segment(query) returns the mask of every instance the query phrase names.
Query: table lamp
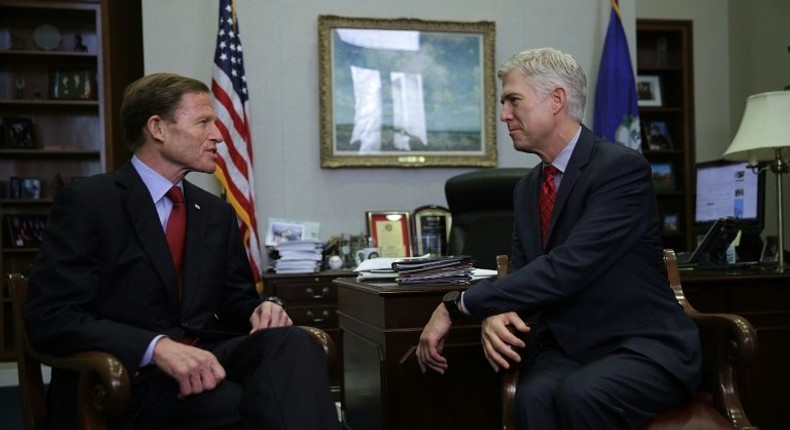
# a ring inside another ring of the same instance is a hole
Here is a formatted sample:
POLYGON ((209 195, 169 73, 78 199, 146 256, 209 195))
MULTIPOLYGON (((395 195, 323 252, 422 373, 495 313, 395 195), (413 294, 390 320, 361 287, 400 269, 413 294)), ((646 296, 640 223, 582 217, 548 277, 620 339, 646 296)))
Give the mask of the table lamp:
POLYGON ((745 111, 738 130, 732 142, 724 154, 724 159, 736 161, 748 161, 750 166, 757 171, 771 170, 776 176, 778 239, 777 266, 781 271, 784 267, 783 206, 782 175, 788 172, 788 152, 790 152, 790 91, 775 91, 752 95, 748 97, 745 111))

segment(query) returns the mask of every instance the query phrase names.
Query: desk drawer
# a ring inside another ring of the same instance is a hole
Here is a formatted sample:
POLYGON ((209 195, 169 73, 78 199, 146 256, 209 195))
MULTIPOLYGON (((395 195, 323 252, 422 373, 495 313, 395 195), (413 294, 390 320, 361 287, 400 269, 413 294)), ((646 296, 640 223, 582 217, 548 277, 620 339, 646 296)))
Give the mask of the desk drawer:
POLYGON ((273 284, 276 295, 286 301, 286 303, 297 301, 325 301, 336 302, 337 298, 337 287, 332 284, 331 279, 316 277, 305 277, 298 280, 289 280, 286 282, 279 280, 273 284))
POLYGON ((338 325, 338 318, 335 304, 329 304, 325 305, 288 305, 288 313, 292 319, 295 325, 306 325, 321 328, 336 328, 338 325))

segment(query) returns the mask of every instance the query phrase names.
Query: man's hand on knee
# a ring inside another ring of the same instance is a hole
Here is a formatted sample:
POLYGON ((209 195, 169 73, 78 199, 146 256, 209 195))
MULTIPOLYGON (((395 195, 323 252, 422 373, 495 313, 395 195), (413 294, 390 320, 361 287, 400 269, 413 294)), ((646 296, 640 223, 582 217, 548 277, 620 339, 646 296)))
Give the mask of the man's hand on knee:
POLYGON ((177 342, 165 337, 159 340, 154 348, 153 355, 153 362, 162 371, 177 380, 179 387, 179 397, 184 397, 213 389, 225 378, 226 374, 224 369, 212 353, 202 349, 177 342))

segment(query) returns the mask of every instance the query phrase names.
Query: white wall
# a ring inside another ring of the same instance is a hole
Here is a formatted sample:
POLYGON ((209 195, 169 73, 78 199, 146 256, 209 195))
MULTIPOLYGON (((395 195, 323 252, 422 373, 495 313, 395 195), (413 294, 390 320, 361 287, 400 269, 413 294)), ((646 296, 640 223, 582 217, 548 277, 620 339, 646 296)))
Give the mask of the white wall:
MULTIPOLYGON (((790 44, 790 0, 755 0, 749 2, 730 0, 729 30, 732 36, 730 40, 730 97, 731 139, 736 133, 749 95, 770 91, 782 90, 790 84, 790 53, 787 48, 790 44)), ((773 173, 768 173, 766 179, 766 226, 763 234, 777 234, 777 215, 776 178, 773 173)), ((782 176, 784 196, 785 249, 790 249, 790 185, 786 174, 782 176)))
MULTIPOLYGON (((471 170, 459 168, 433 168, 321 169, 319 161, 319 127, 317 17, 321 14, 361 17, 392 18, 404 17, 453 21, 494 21, 496 25, 496 65, 525 48, 552 46, 575 55, 588 74, 590 90, 593 95, 599 59, 609 15, 610 0, 554 0, 500 0, 484 2, 477 0, 401 0, 397 1, 319 0, 285 1, 237 0, 250 95, 258 218, 263 226, 269 216, 321 222, 321 239, 340 233, 359 233, 365 230, 364 214, 365 210, 409 210, 428 204, 446 205, 443 189, 446 178, 471 170)), ((209 82, 217 27, 218 4, 217 0, 143 0, 145 72, 168 71, 191 76, 209 82)), ((504 127, 498 124, 497 139, 500 167, 532 166, 538 162, 536 157, 515 152, 504 127)), ((627 36, 633 41, 635 13, 633 0, 620 0, 627 36)), ((590 97, 586 115, 590 123, 593 101, 590 97)), ((632 58, 636 46, 631 42, 632 58)))

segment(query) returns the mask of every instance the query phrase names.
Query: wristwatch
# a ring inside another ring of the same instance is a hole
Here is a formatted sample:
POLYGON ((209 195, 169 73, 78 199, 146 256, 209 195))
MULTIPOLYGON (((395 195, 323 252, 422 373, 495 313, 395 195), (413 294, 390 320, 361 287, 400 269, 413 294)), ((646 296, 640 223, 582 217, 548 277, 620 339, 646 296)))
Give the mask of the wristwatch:
POLYGON ((442 302, 449 313, 451 320, 454 321, 458 320, 462 315, 459 305, 461 298, 461 291, 450 291, 443 296, 442 302))
POLYGON ((265 297, 264 301, 268 301, 278 305, 284 309, 286 308, 285 302, 281 299, 278 297, 274 296, 270 296, 266 298, 265 297))

